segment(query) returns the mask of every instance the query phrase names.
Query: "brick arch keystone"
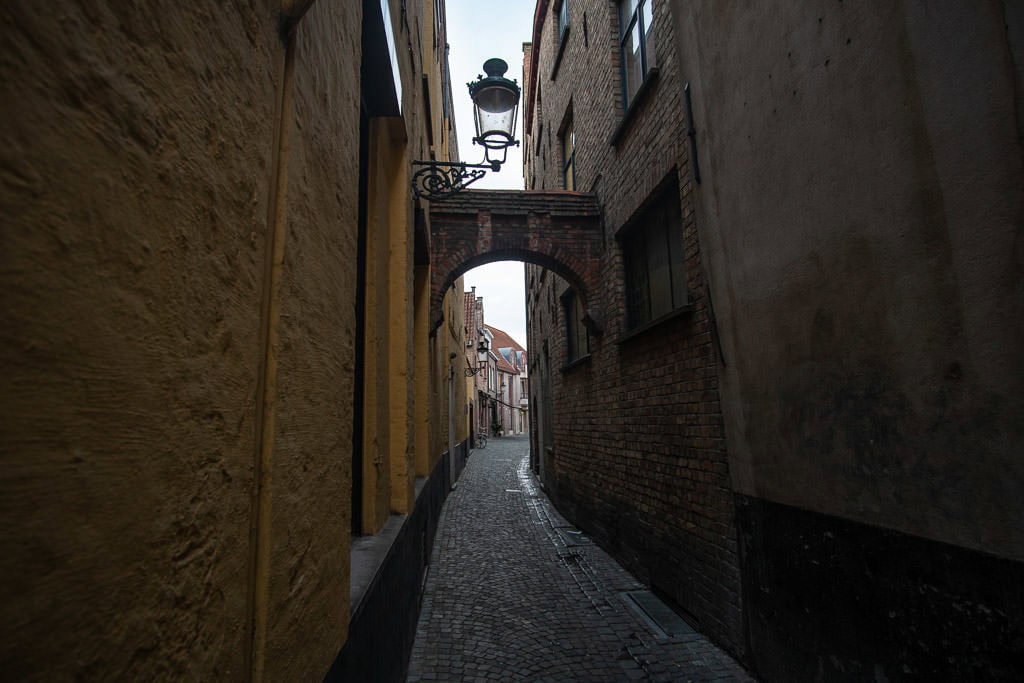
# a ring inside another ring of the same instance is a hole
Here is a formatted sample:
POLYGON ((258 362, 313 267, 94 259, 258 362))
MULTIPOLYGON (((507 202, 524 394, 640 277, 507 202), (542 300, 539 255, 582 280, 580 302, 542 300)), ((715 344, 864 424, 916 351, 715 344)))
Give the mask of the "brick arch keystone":
POLYGON ((584 322, 592 334, 599 334, 602 328, 600 312, 594 307, 604 245, 600 208, 594 194, 562 191, 467 190, 445 200, 432 202, 430 208, 431 317, 433 334, 443 321, 443 295, 459 276, 474 267, 499 260, 519 260, 540 265, 551 270, 569 282, 579 296, 585 312, 584 322))

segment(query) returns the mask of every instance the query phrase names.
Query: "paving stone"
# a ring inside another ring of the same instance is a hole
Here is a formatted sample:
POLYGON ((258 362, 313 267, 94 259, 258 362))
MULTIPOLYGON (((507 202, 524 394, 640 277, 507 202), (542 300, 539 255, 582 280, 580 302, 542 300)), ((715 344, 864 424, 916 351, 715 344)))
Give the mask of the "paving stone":
POLYGON ((528 440, 523 437, 492 438, 486 449, 474 450, 458 486, 445 503, 434 547, 408 675, 409 682, 432 680, 577 681, 751 681, 750 677, 730 656, 699 634, 671 637, 660 632, 627 606, 622 594, 646 588, 602 550, 570 525, 548 501, 528 468, 528 440))

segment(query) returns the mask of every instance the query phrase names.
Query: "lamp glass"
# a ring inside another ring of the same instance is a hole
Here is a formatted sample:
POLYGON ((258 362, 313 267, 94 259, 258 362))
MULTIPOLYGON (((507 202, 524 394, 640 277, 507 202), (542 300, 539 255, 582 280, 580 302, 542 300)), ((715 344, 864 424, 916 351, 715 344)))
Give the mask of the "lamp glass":
POLYGON ((503 77, 509 65, 501 59, 493 58, 486 61, 483 66, 486 76, 481 76, 477 81, 468 84, 471 97, 474 103, 474 121, 477 135, 474 140, 489 150, 503 150, 515 143, 514 138, 517 111, 520 95, 520 89, 516 82, 503 77))
POLYGON ((485 147, 508 146, 514 137, 518 99, 518 92, 499 82, 482 86, 474 95, 474 108, 477 136, 485 147))

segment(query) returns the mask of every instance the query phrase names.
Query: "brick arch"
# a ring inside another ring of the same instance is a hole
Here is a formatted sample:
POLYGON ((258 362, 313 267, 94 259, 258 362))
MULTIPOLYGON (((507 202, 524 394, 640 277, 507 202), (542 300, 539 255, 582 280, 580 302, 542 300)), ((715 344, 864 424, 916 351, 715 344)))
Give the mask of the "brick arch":
MULTIPOLYGON (((588 301, 588 287, 584 283, 582 278, 564 263, 548 254, 518 249, 495 249, 470 259, 456 268, 446 276, 441 285, 440 294, 441 299, 457 278, 476 267, 489 263, 501 261, 520 261, 541 266, 553 272, 568 282, 578 294, 585 308, 588 301)), ((435 326, 441 324, 442 320, 434 319, 435 326)))
POLYGON ((601 333, 601 313, 592 306, 600 274, 603 243, 600 209, 593 194, 561 191, 468 190, 443 201, 432 203, 430 210, 431 316, 433 334, 443 321, 443 296, 455 280, 465 272, 480 265, 501 260, 520 260, 548 268, 569 282, 580 298, 586 312, 584 321, 593 334, 601 333))

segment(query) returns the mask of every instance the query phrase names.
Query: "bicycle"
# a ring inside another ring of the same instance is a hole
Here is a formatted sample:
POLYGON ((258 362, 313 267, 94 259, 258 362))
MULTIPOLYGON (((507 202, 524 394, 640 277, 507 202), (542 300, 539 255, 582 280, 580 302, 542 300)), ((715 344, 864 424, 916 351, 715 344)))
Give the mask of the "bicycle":
POLYGON ((484 448, 487 446, 488 438, 485 432, 480 432, 476 434, 475 442, 476 448, 484 448))

